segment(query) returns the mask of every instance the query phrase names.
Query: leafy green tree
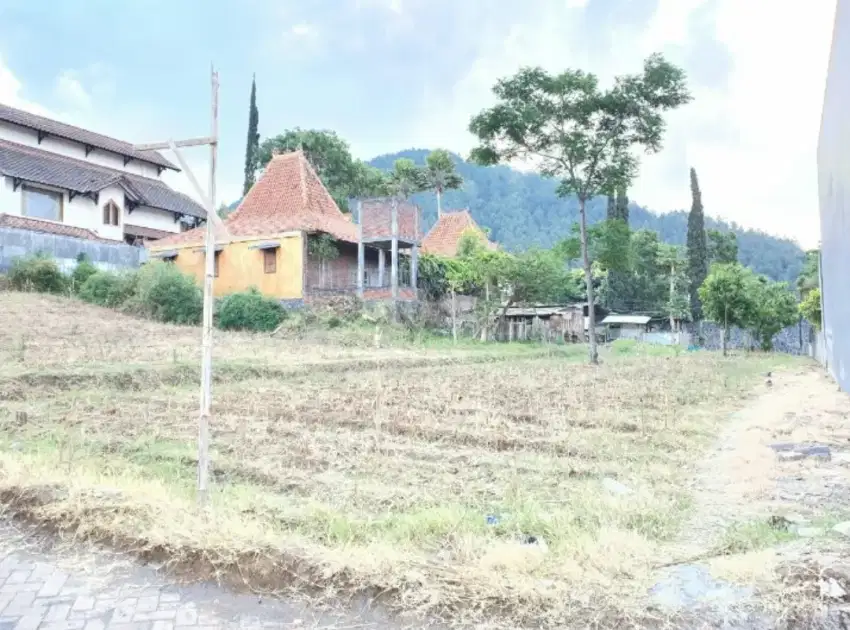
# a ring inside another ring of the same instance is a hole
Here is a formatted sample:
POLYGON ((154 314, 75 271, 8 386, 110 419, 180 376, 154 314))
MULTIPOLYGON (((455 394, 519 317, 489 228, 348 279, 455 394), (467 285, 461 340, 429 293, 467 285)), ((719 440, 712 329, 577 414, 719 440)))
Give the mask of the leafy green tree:
POLYGON ((752 287, 752 272, 737 263, 715 264, 699 289, 699 296, 705 317, 722 327, 721 342, 722 353, 725 357, 729 329, 731 326, 746 327, 750 317, 751 301, 747 293, 752 287))
POLYGON ((615 218, 622 220, 629 226, 629 199, 625 188, 622 188, 617 191, 615 206, 615 218))
POLYGON ((738 262, 738 246, 736 234, 733 232, 724 232, 717 230, 710 229, 706 231, 707 241, 707 247, 709 266, 716 263, 731 263, 738 262))
POLYGON ((255 182, 256 172, 259 166, 260 151, 259 142, 260 137, 258 131, 259 115, 256 103, 256 79, 254 75, 252 79, 252 84, 250 96, 249 113, 246 147, 243 190, 243 197, 248 192, 255 182))
POLYGON ((383 174, 378 170, 352 157, 348 144, 333 131, 321 130, 305 130, 297 128, 267 139, 261 144, 259 154, 259 165, 264 168, 276 152, 289 152, 301 149, 342 211, 349 212, 349 200, 358 197, 378 196, 386 194, 386 183, 383 174))
POLYGON ((425 190, 427 186, 423 169, 415 164, 411 159, 401 158, 395 161, 392 171, 388 175, 388 190, 393 197, 402 200, 406 200, 415 193, 425 190))
POLYGON ((688 262, 688 273, 690 281, 689 291, 691 306, 691 310, 694 321, 699 321, 702 317, 702 310, 699 291, 709 272, 709 265, 705 227, 704 212, 699 185, 695 168, 690 168, 690 181, 692 196, 692 206, 688 219, 687 240, 688 262))
POLYGON ((557 194, 562 197, 574 194, 578 197, 582 252, 589 316, 589 358, 591 363, 598 363, 594 313, 595 303, 591 260, 588 248, 586 206, 589 200, 604 192, 626 188, 638 172, 637 147, 653 154, 661 149, 665 124, 662 114, 690 101, 684 72, 656 53, 645 61, 642 74, 620 76, 608 90, 601 89, 596 75, 578 70, 569 70, 553 76, 541 68, 523 68, 516 75, 499 81, 493 90, 499 101, 496 105, 478 114, 471 120, 470 131, 478 137, 481 145, 472 150, 472 160, 486 165, 525 157, 538 161, 542 175, 559 179, 557 194))
POLYGON ((796 280, 796 287, 802 297, 805 298, 809 292, 819 287, 820 278, 819 277, 819 269, 820 251, 817 249, 806 251, 802 269, 796 280))
POLYGON ((438 149, 431 152, 426 159, 426 164, 423 175, 425 186, 436 193, 438 220, 442 213, 442 194, 447 190, 459 189, 463 183, 463 179, 457 174, 454 163, 449 152, 443 149, 438 149))
POLYGON ((666 305, 666 310, 670 319, 671 331, 679 330, 678 322, 690 319, 690 308, 687 290, 687 257, 683 248, 666 244, 660 244, 657 251, 658 263, 667 273, 669 287, 666 305))
POLYGON ((746 324, 754 336, 759 342, 762 350, 767 351, 772 350, 772 340, 775 335, 784 328, 797 322, 799 315, 798 305, 794 295, 789 289, 787 283, 781 282, 773 282, 762 276, 757 276, 750 271, 751 276, 749 298, 751 303, 746 324))
POLYGON ((821 294, 820 289, 816 287, 808 291, 799 305, 799 314, 812 324, 816 329, 821 329, 822 325, 822 315, 821 294))

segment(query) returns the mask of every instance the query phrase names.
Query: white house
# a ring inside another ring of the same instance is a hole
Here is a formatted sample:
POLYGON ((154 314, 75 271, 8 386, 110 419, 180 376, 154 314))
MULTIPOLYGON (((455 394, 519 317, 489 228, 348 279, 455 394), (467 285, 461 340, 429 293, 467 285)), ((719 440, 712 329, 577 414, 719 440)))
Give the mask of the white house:
POLYGON ((164 169, 180 170, 156 151, 134 151, 132 144, 0 104, 0 227, 34 231, 111 243, 142 244, 192 227, 204 219, 206 214, 202 206, 184 194, 176 192, 160 179, 164 169))

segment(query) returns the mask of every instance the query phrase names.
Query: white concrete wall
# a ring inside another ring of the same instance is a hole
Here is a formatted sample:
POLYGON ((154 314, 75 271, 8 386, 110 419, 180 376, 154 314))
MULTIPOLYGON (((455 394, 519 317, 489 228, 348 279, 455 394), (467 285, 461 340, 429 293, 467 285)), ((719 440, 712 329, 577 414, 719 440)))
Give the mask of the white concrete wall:
POLYGON ((173 214, 161 210, 143 206, 139 206, 130 213, 124 213, 124 221, 132 225, 166 231, 175 233, 180 232, 180 223, 175 220, 173 214))
POLYGON ((20 190, 14 192, 12 178, 0 177, 0 213, 15 214, 20 214, 21 204, 20 190))
POLYGON ((84 145, 70 140, 48 136, 38 143, 38 133, 33 130, 0 120, 0 139, 38 148, 47 151, 129 173, 154 178, 159 178, 158 170, 156 166, 132 160, 125 166, 123 156, 96 148, 86 157, 84 145))

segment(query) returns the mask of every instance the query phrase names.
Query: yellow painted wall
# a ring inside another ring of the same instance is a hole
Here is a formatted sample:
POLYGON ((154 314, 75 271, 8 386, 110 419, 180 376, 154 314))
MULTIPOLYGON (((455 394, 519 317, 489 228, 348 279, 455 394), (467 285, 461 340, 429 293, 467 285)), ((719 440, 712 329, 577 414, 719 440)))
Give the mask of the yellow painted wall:
MULTIPOLYGON (((219 275, 214 280, 214 296, 221 296, 255 287, 263 294, 282 299, 297 299, 302 297, 303 283, 303 235, 299 233, 278 237, 268 237, 260 239, 227 243, 218 255, 219 275), (271 240, 279 241, 281 246, 276 249, 277 261, 275 273, 264 273, 263 250, 249 248, 255 243, 271 240)), ((203 283, 204 265, 204 256, 202 248, 196 246, 180 249, 174 262, 181 270, 194 276, 199 284, 203 283)), ((152 248, 152 251, 170 248, 152 248)))

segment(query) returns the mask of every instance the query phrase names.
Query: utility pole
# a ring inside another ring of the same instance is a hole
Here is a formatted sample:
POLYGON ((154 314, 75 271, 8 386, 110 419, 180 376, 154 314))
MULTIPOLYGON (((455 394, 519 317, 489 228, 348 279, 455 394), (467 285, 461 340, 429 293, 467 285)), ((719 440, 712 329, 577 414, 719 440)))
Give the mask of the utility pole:
POLYGON ((207 216, 205 238, 205 269, 203 289, 201 384, 198 435, 198 500, 200 505, 205 506, 208 496, 209 460, 209 430, 211 415, 213 288, 215 264, 216 226, 227 236, 226 228, 216 212, 215 203, 216 189, 215 185, 218 145, 218 98, 219 88, 218 73, 212 68, 211 73, 211 129, 210 136, 177 141, 170 139, 165 142, 153 143, 133 146, 136 150, 141 151, 170 149, 175 155, 182 169, 206 208, 207 216), (181 153, 179 147, 210 146, 210 167, 208 192, 204 192, 181 153))

